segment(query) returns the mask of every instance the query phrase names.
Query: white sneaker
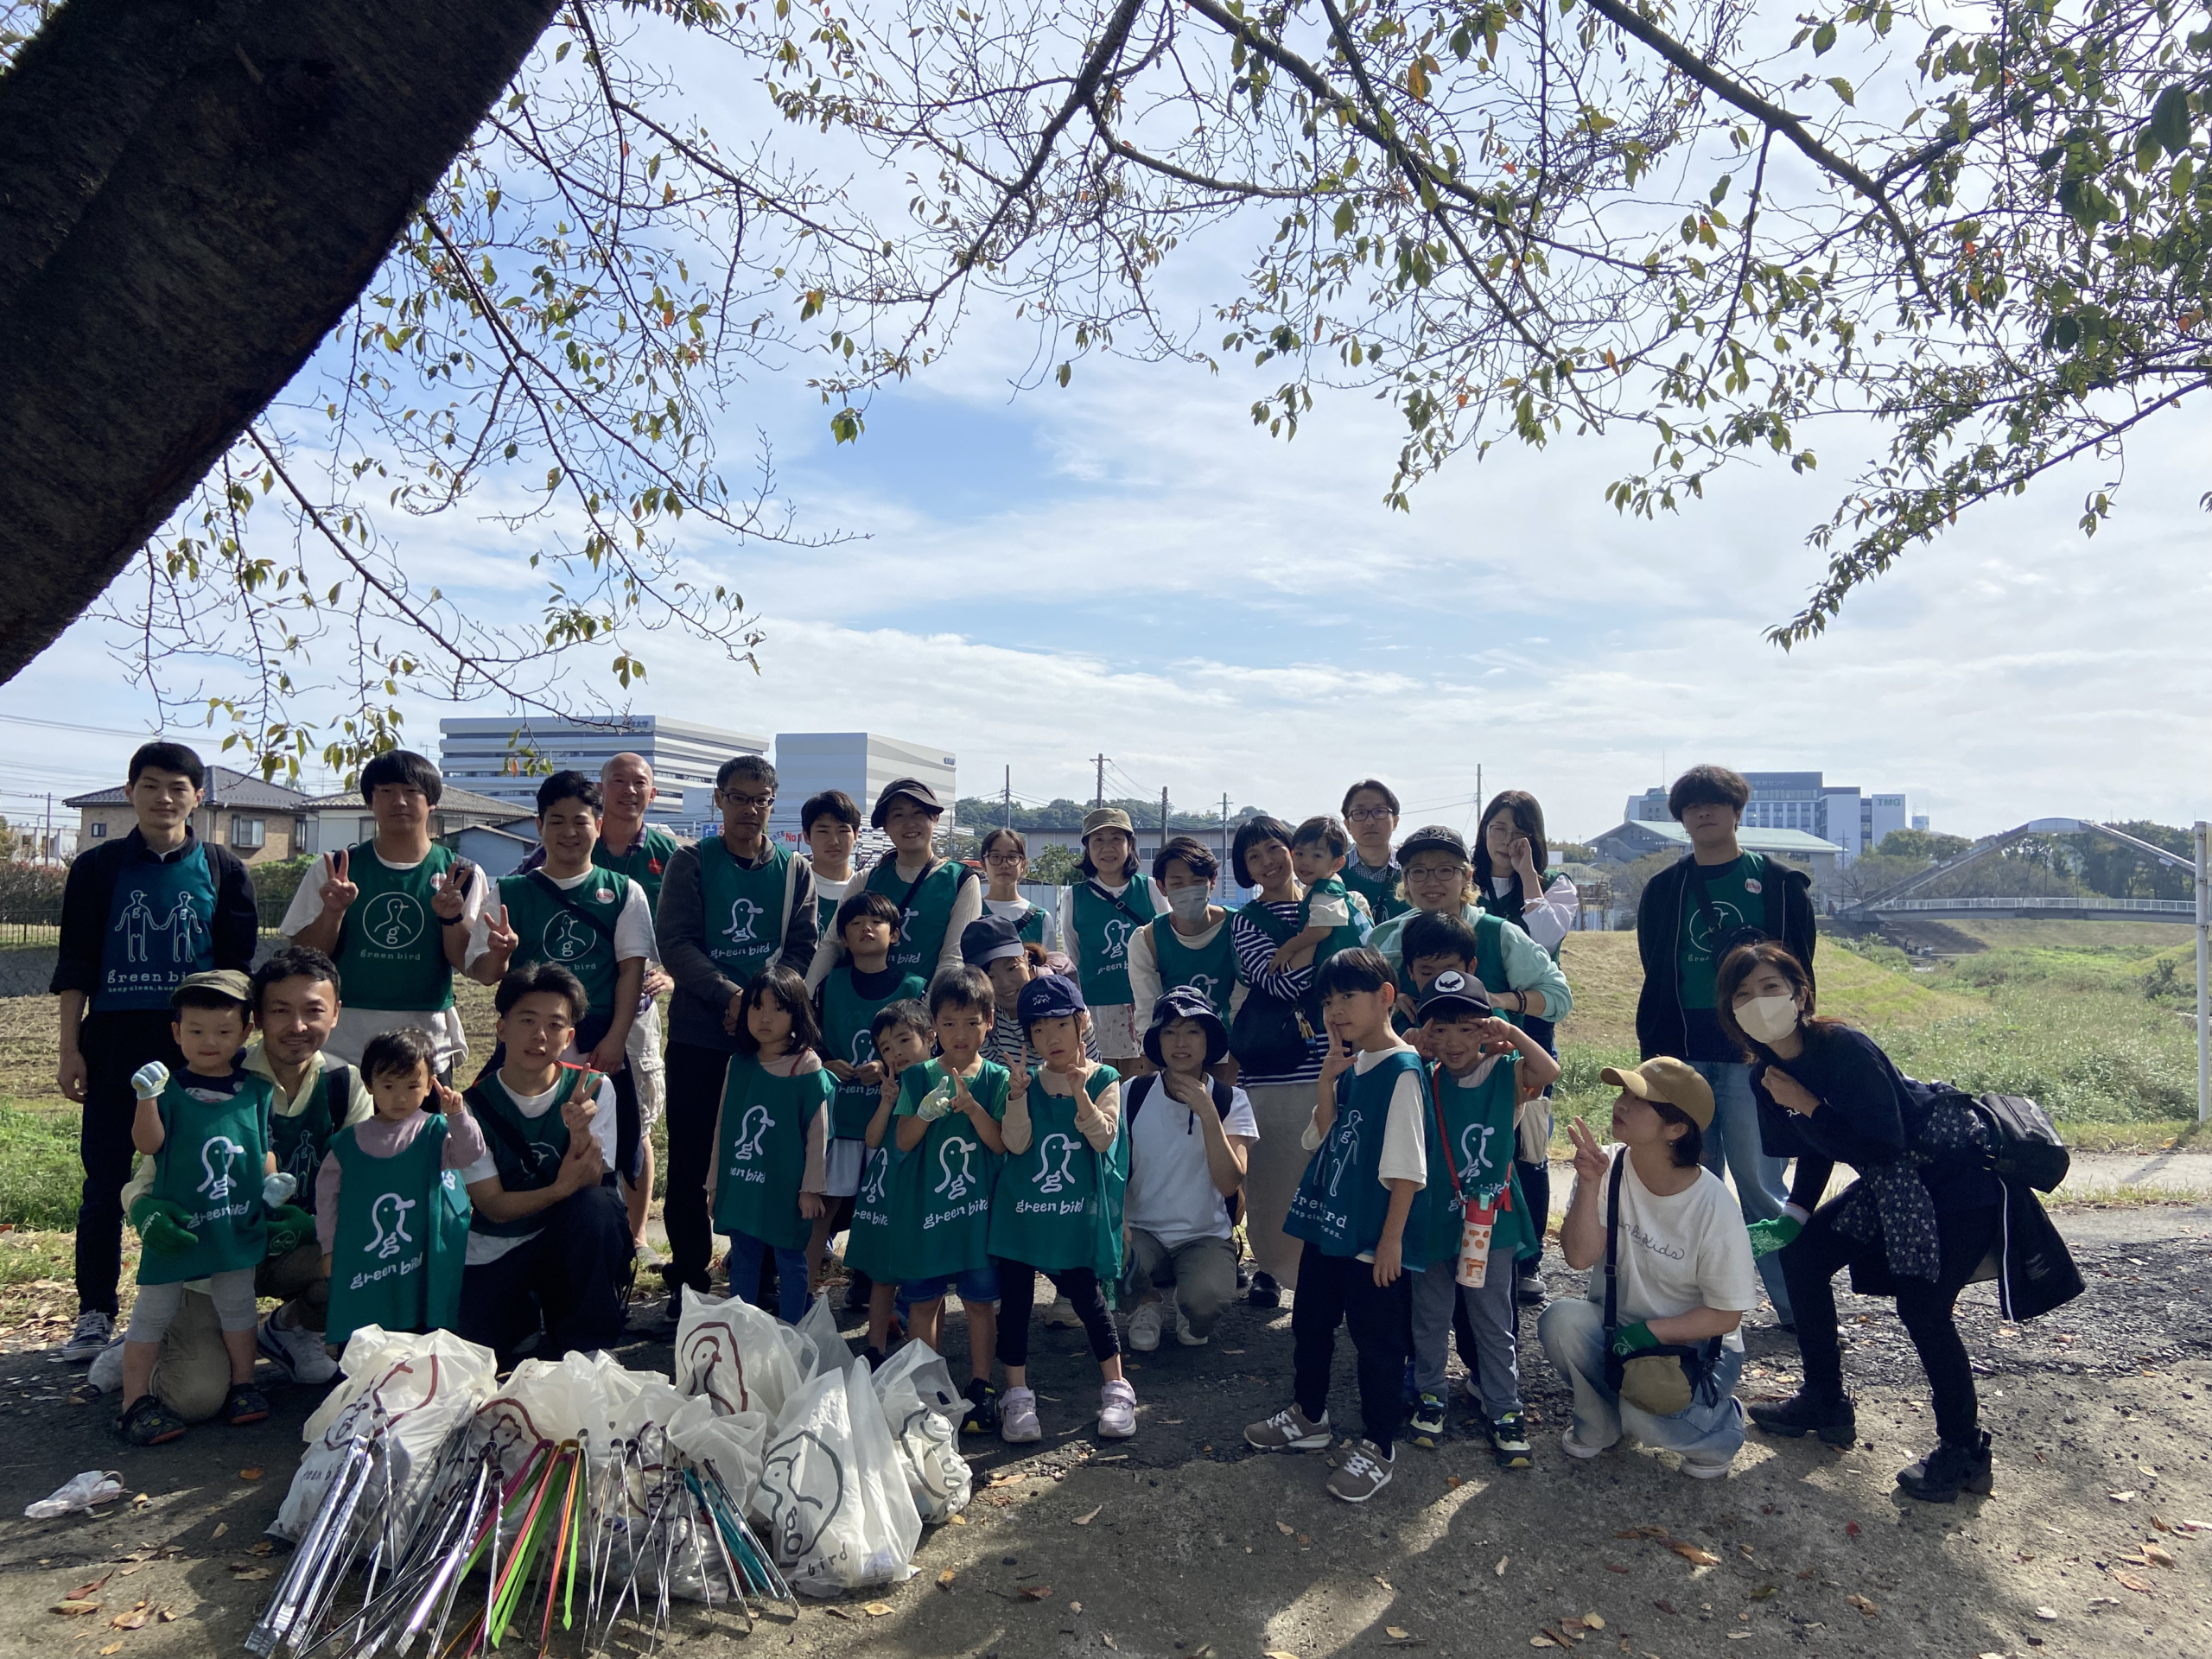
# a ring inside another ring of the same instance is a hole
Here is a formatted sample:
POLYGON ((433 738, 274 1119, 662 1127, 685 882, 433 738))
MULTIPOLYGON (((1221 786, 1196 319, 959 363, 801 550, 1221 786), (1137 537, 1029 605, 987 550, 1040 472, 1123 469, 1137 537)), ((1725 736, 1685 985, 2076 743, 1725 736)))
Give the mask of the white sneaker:
POLYGON ((1139 1306, 1130 1316, 1127 1332, 1128 1346, 1135 1351, 1148 1353, 1156 1351, 1160 1344, 1162 1324, 1162 1305, 1155 1300, 1139 1306))
POLYGON ((102 1310, 86 1310, 79 1315, 71 1337, 60 1350, 60 1357, 64 1362, 76 1363, 95 1359, 116 1336, 114 1315, 102 1310))
POLYGON ((1176 1338, 1179 1344, 1186 1346, 1203 1346, 1210 1344, 1210 1337, 1196 1334, 1186 1313, 1179 1302, 1176 1308, 1176 1338))
POLYGON ((1135 1411, 1136 1398, 1133 1387, 1124 1380, 1108 1381, 1103 1385, 1097 1431, 1103 1437, 1118 1439, 1132 1438, 1136 1431, 1135 1411))
POLYGON ((639 1268, 647 1270, 657 1269, 667 1266, 670 1259, 648 1242, 640 1241, 634 1245, 633 1256, 639 1268))
POLYGON ((1326 1449, 1333 1440, 1326 1410, 1319 1421, 1308 1421, 1294 1403, 1264 1420, 1247 1426, 1243 1433, 1248 1444, 1262 1451, 1315 1451, 1326 1449))
POLYGON ((1039 1420, 1034 1390, 1025 1387, 1007 1389, 999 1402, 1000 1431, 1002 1440, 1014 1444, 1031 1443, 1041 1440, 1041 1429, 1039 1420))
POLYGON ((287 1328, 277 1325, 274 1311, 261 1322, 257 1335, 257 1350, 293 1382, 309 1387, 328 1382, 338 1375, 339 1367, 327 1352, 322 1333, 302 1326, 287 1328))
POLYGON ((1590 1446, 1577 1438, 1572 1427, 1562 1432, 1561 1440, 1562 1448, 1569 1457, 1580 1459, 1595 1459, 1610 1448, 1590 1446))
POLYGON ((1732 1464, 1732 1459, 1717 1462, 1696 1459, 1685 1455, 1681 1460, 1681 1469, 1686 1475, 1694 1479, 1707 1480, 1720 1478, 1727 1475, 1732 1464))
POLYGON ((1057 1294, 1043 1315, 1044 1323, 1048 1326, 1066 1329, 1081 1328, 1082 1319, 1066 1296, 1057 1294))

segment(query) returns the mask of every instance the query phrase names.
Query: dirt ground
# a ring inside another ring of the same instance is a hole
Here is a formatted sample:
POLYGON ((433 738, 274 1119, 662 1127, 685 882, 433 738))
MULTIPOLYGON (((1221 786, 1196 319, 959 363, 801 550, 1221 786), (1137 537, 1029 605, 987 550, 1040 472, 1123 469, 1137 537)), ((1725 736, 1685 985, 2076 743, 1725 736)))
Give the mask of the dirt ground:
MULTIPOLYGON (((1999 1322, 1991 1286, 1970 1287, 1966 1323, 1999 1455, 1995 1495, 1941 1509, 1897 1497, 1891 1476, 1933 1441, 1917 1363, 1886 1305, 1841 1298, 1863 1442, 1846 1453, 1756 1435, 1727 1480, 1692 1483, 1662 1455, 1626 1448, 1581 1464, 1557 1450, 1567 1400, 1524 1320, 1523 1384, 1537 1421, 1538 1466, 1506 1474, 1465 1427, 1434 1452, 1402 1446, 1394 1485, 1363 1509, 1325 1496, 1325 1459, 1249 1453, 1240 1426, 1282 1403, 1290 1361, 1289 1316, 1234 1309, 1208 1348, 1166 1347, 1132 1363, 1141 1429, 1134 1442, 1098 1442, 1090 1432, 1097 1376, 1077 1332, 1038 1330, 1033 1359, 1047 1439, 1027 1456, 970 1437, 979 1491, 964 1516, 926 1535, 906 1584, 757 1622, 686 1610, 663 1639, 671 1649, 903 1656, 1118 1654, 1170 1659, 1325 1658, 1399 1646, 1481 1656, 1563 1646, 1668 1659, 1768 1652, 2044 1656, 2212 1652, 2212 1206, 2067 1210, 2060 1218, 2092 1287, 2075 1305, 2023 1328, 1999 1322)), ((160 1658, 236 1650, 267 1592, 272 1557, 252 1554, 296 1465, 313 1390, 278 1389, 274 1419, 248 1431, 203 1427, 172 1447, 130 1452, 111 1436, 112 1404, 71 1404, 74 1376, 27 1332, 0 1343, 0 1413, 16 1420, 0 1446, 0 1653, 160 1658), (115 1467, 143 1498, 98 1516, 40 1523, 13 1517, 73 1473, 115 1467), (98 1611, 65 1616, 54 1605, 88 1584, 98 1611)), ((1780 1395, 1794 1383, 1795 1346, 1762 1314, 1751 1334, 1747 1395, 1780 1395)), ((1348 1346, 1340 1349, 1337 1408, 1354 1414, 1348 1346)), ((622 1355, 632 1366, 667 1368, 668 1350, 643 1344, 622 1355)), ((1554 1294, 1580 1289, 1554 1260, 1554 1294)))

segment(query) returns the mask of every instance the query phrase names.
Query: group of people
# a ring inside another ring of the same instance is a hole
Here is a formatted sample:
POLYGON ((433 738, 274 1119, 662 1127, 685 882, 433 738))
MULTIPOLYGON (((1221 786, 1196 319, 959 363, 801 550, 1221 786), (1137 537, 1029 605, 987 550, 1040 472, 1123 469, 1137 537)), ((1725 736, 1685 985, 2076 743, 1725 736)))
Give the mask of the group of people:
POLYGON ((1940 1446, 1897 1479, 1929 1499, 1989 1489, 1991 1459, 1952 1305, 2007 1234, 1986 1129, 1970 1109, 1907 1081, 1865 1034, 1816 1014, 1808 878, 1736 843, 1748 785, 1724 767, 1693 767, 1669 793, 1691 851, 1643 893, 1639 1065, 1610 1070, 1612 1147, 1570 1122, 1574 1180, 1557 1246, 1588 1294, 1548 1303, 1543 1286, 1557 1026, 1573 1007, 1559 952, 1577 909, 1533 797, 1507 791, 1486 804, 1471 844, 1445 825, 1399 833, 1398 798, 1363 779, 1331 816, 1244 820, 1227 853, 1245 905, 1220 906, 1217 850, 1179 835, 1140 868, 1134 826, 1113 807, 1086 817, 1079 874, 1048 910, 1022 896, 1027 846, 1011 828, 988 831, 971 865, 938 850, 943 804, 917 779, 889 783, 866 814, 891 850, 856 872, 861 806, 834 790, 804 804, 801 856, 766 835, 778 780, 765 758, 734 756, 715 780, 721 831, 689 845, 646 821, 655 787, 639 756, 543 781, 532 857, 494 882, 429 836, 442 782, 428 759, 388 752, 361 774, 376 836, 321 859, 283 920, 289 944, 257 968, 248 873, 190 830, 202 774, 191 751, 166 742, 139 750, 128 784, 139 826, 72 867, 60 951, 61 1088, 85 1104, 76 1357, 119 1352, 124 1435, 153 1444, 209 1415, 257 1420, 257 1356, 312 1383, 353 1329, 448 1327, 512 1357, 613 1345, 639 1263, 665 1274, 668 1335, 682 1290, 709 1291, 718 1233, 729 1291, 799 1319, 837 1237, 874 1359, 903 1336, 939 1345, 948 1295, 966 1313, 970 1430, 1032 1442, 1043 1433, 1026 1365, 1041 1275, 1048 1321, 1083 1328, 1100 1370, 1099 1433, 1136 1432, 1122 1350, 1205 1344, 1230 1301, 1292 1308, 1292 1399, 1245 1433, 1263 1450, 1330 1446, 1329 1376, 1340 1327, 1357 1350, 1360 1430, 1326 1479, 1333 1496, 1361 1503, 1389 1484, 1401 1440, 1433 1446, 1446 1431, 1448 1352, 1456 1341, 1482 1430, 1502 1467, 1533 1463, 1517 1376, 1522 1307, 1575 1399, 1563 1452, 1594 1459, 1630 1433, 1702 1478, 1726 1473, 1744 1441, 1742 1321, 1766 1300, 1803 1352, 1803 1389, 1749 1416, 1772 1433, 1851 1439, 1830 1280, 1841 1267, 1890 1286, 1931 1378, 1940 1446), (498 1047, 474 1072, 452 997, 455 973, 495 988, 498 1047), (130 949, 127 912, 184 906, 201 920, 174 964, 130 949), (645 1239, 654 1122, 666 1113, 665 1260, 645 1239), (140 1231, 139 1294, 123 1339, 113 1332, 124 1217, 140 1231), (1826 1199, 1838 1161, 1860 1179, 1826 1199))

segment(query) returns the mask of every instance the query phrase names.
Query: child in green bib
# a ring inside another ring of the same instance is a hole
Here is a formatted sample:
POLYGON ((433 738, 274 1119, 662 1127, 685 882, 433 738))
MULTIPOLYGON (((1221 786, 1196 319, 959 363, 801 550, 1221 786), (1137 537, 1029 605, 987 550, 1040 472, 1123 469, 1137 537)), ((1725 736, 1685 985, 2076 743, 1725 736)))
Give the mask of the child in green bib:
POLYGON ((927 1005, 917 999, 893 1002, 876 1013, 869 1028, 883 1075, 877 1087, 877 1106, 862 1134, 866 1154, 854 1204, 844 1260, 849 1273, 868 1283, 868 1322, 866 1352, 872 1367, 880 1367, 887 1357, 899 1291, 899 1264, 893 1242, 893 1173, 900 1158, 891 1128, 906 1071, 925 1065, 931 1058, 932 1031, 927 1005))
POLYGON ((708 1193, 716 1229, 731 1237, 726 1268, 733 1294, 749 1300, 760 1284, 764 1251, 775 1252, 780 1317, 794 1325, 805 1315, 811 1297, 806 1243, 814 1223, 826 1213, 824 1161, 836 1081, 820 1061, 822 1034, 801 976, 778 963, 763 969, 744 986, 736 1035, 739 1051, 728 1063, 715 1131, 708 1193))
POLYGON ((1319 816, 1305 820, 1294 833, 1291 853, 1294 869, 1304 892, 1300 931, 1279 949, 1271 968, 1286 966, 1286 959, 1303 948, 1313 947, 1313 964, 1316 970, 1338 952, 1365 944, 1374 922, 1365 899, 1350 892, 1341 876, 1351 842, 1343 825, 1332 817, 1319 816))
POLYGON ((1026 1381, 1029 1328, 1036 1276, 1042 1271, 1071 1305, 1086 1332, 1103 1378, 1098 1432, 1109 1438, 1128 1438, 1135 1433, 1135 1392, 1123 1376, 1118 1337, 1101 1287, 1118 1282, 1122 1256, 1122 1199, 1128 1176, 1128 1146, 1122 1132, 1117 1073, 1087 1057, 1088 1015, 1077 982, 1061 975, 1043 975, 1020 994, 1021 1021, 1043 1064, 1033 1078, 1025 1052, 1013 1071, 1001 1133, 1007 1155, 999 1172, 988 1236, 1002 1295, 996 1347, 1007 1383, 1001 1411, 1001 1435, 1013 1444, 1041 1439, 1035 1395, 1026 1381))
POLYGON ((1432 1075, 1427 1141, 1427 1267, 1412 1278, 1412 1330, 1416 1392, 1410 1436, 1417 1446, 1433 1446, 1444 1433, 1447 1352, 1457 1309, 1463 1308, 1475 1348, 1475 1376, 1496 1459, 1502 1468, 1526 1468, 1531 1462, 1517 1381, 1517 1259, 1541 1233, 1545 1218, 1531 1211, 1516 1172, 1515 1120, 1520 1100, 1556 1079, 1560 1065, 1535 1038, 1491 1014, 1492 1001, 1481 982, 1469 972, 1448 969, 1433 976, 1419 1001, 1419 1031, 1440 1066, 1432 1075))
MULTIPOLYGON (((876 1110, 886 1073, 872 1038, 876 1015, 892 1002, 925 998, 926 982, 893 965, 889 958, 900 920, 895 904, 880 893, 865 890, 849 894, 838 906, 830 932, 843 945, 847 958, 829 971, 816 994, 823 1065, 836 1084, 823 1191, 829 1203, 815 1221, 805 1249, 814 1281, 819 1281, 829 1241, 851 1220, 867 1156, 866 1130, 876 1110)), ((854 1273, 846 1301, 849 1309, 859 1306, 870 1294, 868 1275, 854 1273)))
POLYGON ((331 1290, 326 1340, 340 1349, 353 1332, 372 1324, 393 1333, 457 1329, 472 1205, 459 1173, 486 1154, 483 1135, 458 1093, 437 1083, 438 1043, 429 1032, 404 1026, 377 1035, 364 1046, 360 1068, 373 1103, 373 1116, 334 1133, 316 1178, 316 1228, 331 1290))
POLYGON ((120 1433, 134 1445, 153 1445, 177 1439, 187 1427, 149 1389, 160 1344, 181 1307, 184 1282, 206 1278, 220 1325, 232 1379, 223 1415, 233 1427, 263 1421, 270 1408, 252 1382, 256 1360, 256 1271, 266 1255, 270 1212, 296 1190, 293 1177, 279 1174, 272 1146, 273 1084, 241 1069, 238 1059, 251 1024, 251 982, 236 969, 188 975, 173 993, 172 1034, 187 1069, 174 1078, 162 1061, 149 1062, 131 1076, 137 1103, 131 1131, 135 1148, 156 1163, 153 1181, 130 1216, 142 1237, 139 1290, 124 1346, 120 1433))
POLYGON ((966 1392, 973 1408, 963 1426, 970 1433, 997 1427, 996 1395, 990 1381, 1000 1287, 990 1263, 988 1240, 994 1178, 1005 1146, 998 1122, 1005 1114, 1008 1071, 981 1056, 994 1013, 990 981, 981 969, 965 966, 940 972, 930 988, 930 1009, 939 1058, 906 1071, 895 1110, 895 1141, 901 1156, 894 1167, 890 1230, 910 1334, 940 1352, 944 1295, 957 1287, 966 1313, 971 1376, 966 1392))

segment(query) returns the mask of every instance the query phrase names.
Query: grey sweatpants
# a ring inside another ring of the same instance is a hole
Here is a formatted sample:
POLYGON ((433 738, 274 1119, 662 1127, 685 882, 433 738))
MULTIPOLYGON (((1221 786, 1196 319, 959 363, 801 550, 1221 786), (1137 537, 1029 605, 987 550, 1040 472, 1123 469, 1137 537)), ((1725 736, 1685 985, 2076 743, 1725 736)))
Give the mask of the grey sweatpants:
POLYGON ((1454 1294, 1463 1298, 1477 1344, 1477 1381, 1485 1413, 1492 1421, 1522 1408, 1517 1375, 1517 1308, 1515 1263, 1511 1256, 1493 1248, 1481 1287, 1461 1286, 1455 1281, 1456 1257, 1431 1266, 1413 1278, 1411 1310, 1415 1384, 1419 1392, 1446 1397, 1446 1363, 1452 1328, 1454 1294))

